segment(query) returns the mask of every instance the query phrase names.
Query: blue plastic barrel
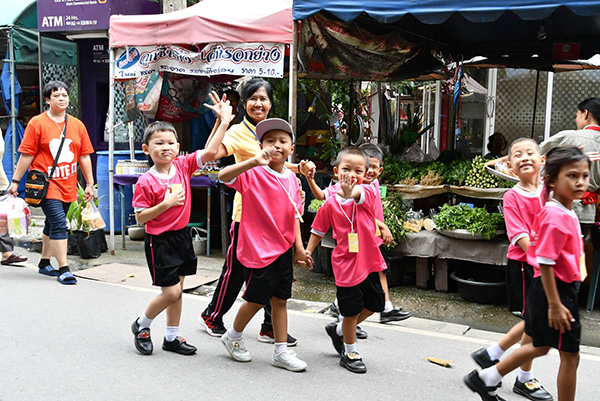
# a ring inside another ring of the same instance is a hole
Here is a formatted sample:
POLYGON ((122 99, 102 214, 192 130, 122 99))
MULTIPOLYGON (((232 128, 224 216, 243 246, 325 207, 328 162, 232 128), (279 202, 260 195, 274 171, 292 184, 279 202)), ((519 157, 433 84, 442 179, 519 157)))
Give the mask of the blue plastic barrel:
MULTIPOLYGON (((111 225, 113 223, 115 233, 121 233, 121 206, 120 195, 118 191, 114 190, 114 215, 112 223, 110 219, 109 178, 108 167, 109 151, 97 151, 97 166, 96 170, 98 185, 98 192, 99 200, 98 207, 102 217, 106 224, 105 231, 109 233, 111 225)), ((129 226, 128 219, 129 215, 133 213, 132 200, 133 193, 131 185, 123 187, 125 197, 124 202, 126 219, 125 224, 129 226)), ((118 160, 130 160, 130 150, 119 150, 114 151, 113 162, 113 170, 114 172, 118 160)), ((145 160, 145 154, 140 150, 135 150, 135 158, 139 160, 145 160)))

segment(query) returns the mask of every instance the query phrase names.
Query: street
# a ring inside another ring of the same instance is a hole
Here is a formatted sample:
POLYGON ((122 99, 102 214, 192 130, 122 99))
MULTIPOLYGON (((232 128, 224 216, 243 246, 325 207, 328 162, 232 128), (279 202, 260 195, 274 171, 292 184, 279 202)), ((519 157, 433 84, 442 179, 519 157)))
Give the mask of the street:
MULTIPOLYGON (((350 373, 338 365, 339 360, 323 327, 333 319, 326 314, 290 310, 289 331, 300 340, 295 350, 308 364, 307 372, 293 373, 270 366, 273 346, 255 341, 261 317, 255 317, 245 331, 245 341, 254 359, 248 364, 233 362, 218 338, 209 337, 200 327, 197 317, 210 298, 185 294, 180 334, 200 350, 196 355, 187 357, 163 351, 161 347, 165 318, 163 313, 153 322, 154 355, 142 357, 134 348, 130 325, 157 291, 80 279, 76 286, 61 286, 55 279, 38 274, 34 265, 23 266, 0 266, 0 292, 3 301, 0 338, 5 347, 0 352, 0 400, 186 400, 191 398, 225 400, 241 399, 256 400, 272 399, 301 400, 313 399, 332 400, 353 398, 359 400, 479 400, 462 383, 462 377, 476 367, 468 354, 498 338, 500 334, 475 330, 464 330, 465 326, 414 318, 392 325, 366 322, 361 325, 369 334, 368 340, 359 340, 358 347, 369 370, 364 376, 350 373), (452 361, 452 368, 445 368, 425 361, 430 356, 452 361)), ((600 349, 582 346, 581 364, 578 373, 578 400, 596 400, 596 373, 600 367, 600 349)), ((536 376, 552 394, 556 394, 555 378, 559 360, 555 351, 533 364, 536 376)), ((511 372, 499 394, 509 400, 525 399, 511 392, 515 374, 511 372)), ((232 310, 225 318, 226 327, 230 326, 234 316, 232 310)))

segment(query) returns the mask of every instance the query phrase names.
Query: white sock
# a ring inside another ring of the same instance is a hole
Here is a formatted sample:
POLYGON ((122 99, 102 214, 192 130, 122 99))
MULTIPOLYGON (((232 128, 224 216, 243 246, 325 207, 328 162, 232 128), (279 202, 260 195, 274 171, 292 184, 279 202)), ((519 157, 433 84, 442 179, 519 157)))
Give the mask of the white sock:
POLYGON ((338 308, 339 308, 339 305, 337 297, 333 302, 334 305, 338 308))
POLYGON ((341 320, 340 323, 339 321, 336 327, 336 334, 339 336, 343 336, 342 324, 341 320))
POLYGON ((357 352, 357 348, 356 343, 350 344, 344 343, 345 353, 347 354, 351 353, 355 353, 357 352))
POLYGON ((165 337, 166 341, 172 342, 173 341, 177 338, 179 330, 179 326, 166 326, 165 333, 165 337))
POLYGON ((391 312, 389 311, 393 310, 393 306, 392 302, 388 300, 389 301, 385 301, 384 312, 391 312))
POLYGON ((238 332, 232 327, 231 326, 227 333, 227 334, 229 338, 237 340, 241 338, 242 338, 243 332, 238 332))
POLYGON ((494 344, 486 348, 486 350, 488 354, 492 360, 498 360, 502 357, 505 352, 497 343, 494 344))
POLYGON ((520 367, 518 370, 517 376, 517 380, 522 383, 526 383, 526 382, 531 380, 534 379, 534 375, 533 375, 532 371, 523 371, 520 367))
POLYGON ((145 314, 145 312, 138 318, 138 322, 140 329, 149 328, 151 325, 154 319, 149 319, 145 314))
POLYGON ((275 346, 275 354, 278 355, 286 351, 287 349, 287 342, 277 343, 276 341, 275 346))
MULTIPOLYGON (((502 379, 502 377, 498 371, 497 367, 495 365, 491 367, 484 369, 479 372, 479 377, 484 383, 488 387, 493 387, 497 386, 502 379)), ((493 395, 496 394, 496 390, 492 391, 494 392, 489 393, 493 395)))

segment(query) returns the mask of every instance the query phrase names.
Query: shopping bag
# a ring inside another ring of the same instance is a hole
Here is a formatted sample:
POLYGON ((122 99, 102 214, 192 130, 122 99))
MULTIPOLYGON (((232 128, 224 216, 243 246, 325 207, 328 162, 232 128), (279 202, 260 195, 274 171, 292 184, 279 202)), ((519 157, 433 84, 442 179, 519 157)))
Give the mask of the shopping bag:
POLYGON ((97 207, 93 202, 89 202, 86 207, 82 212, 82 221, 84 225, 88 227, 92 230, 103 229, 106 225, 97 207))
POLYGON ((13 237, 20 238, 28 233, 28 228, 31 222, 31 216, 29 208, 27 204, 23 199, 9 195, 0 197, 0 235, 6 234, 7 231, 13 237))

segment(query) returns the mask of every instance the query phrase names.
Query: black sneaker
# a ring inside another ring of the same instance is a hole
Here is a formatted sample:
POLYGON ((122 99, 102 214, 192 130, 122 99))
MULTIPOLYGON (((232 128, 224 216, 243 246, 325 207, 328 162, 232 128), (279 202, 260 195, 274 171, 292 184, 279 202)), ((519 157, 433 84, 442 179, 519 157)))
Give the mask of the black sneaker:
POLYGON ((489 368, 489 367, 493 366, 499 362, 499 360, 492 360, 487 351, 486 348, 481 348, 471 354, 472 359, 483 369, 489 368))
POLYGON ((535 378, 524 383, 521 383, 517 378, 513 387, 513 392, 517 394, 521 395, 535 401, 552 401, 553 397, 547 390, 546 391, 538 380, 535 378))
POLYGON ((222 322, 215 322, 208 317, 202 313, 198 318, 201 325, 210 336, 217 337, 221 337, 227 331, 222 322))
POLYGON ((410 318, 412 315, 412 313, 407 311, 403 311, 400 309, 395 308, 388 312, 381 312, 380 315, 380 323, 384 324, 387 323, 395 321, 401 321, 410 318))
POLYGON ((343 352, 340 361, 340 366, 342 366, 348 370, 354 373, 366 373, 367 369, 358 352, 349 353, 343 352))
POLYGON ((359 326, 357 326, 356 329, 356 337, 359 339, 367 339, 368 337, 368 333, 359 326))
POLYGON ((494 395, 489 393, 497 390, 499 386, 490 387, 486 386, 484 382, 480 378, 477 371, 473 369, 473 371, 463 378, 464 383, 474 392, 478 393, 482 400, 483 401, 507 401, 496 394, 494 395))
POLYGON ((140 353, 144 355, 148 355, 152 354, 153 350, 153 344, 151 339, 150 330, 149 328, 140 329, 138 322, 138 318, 131 324, 131 329, 134 335, 134 343, 136 348, 140 353))
POLYGON ((333 345, 335 349, 338 354, 342 354, 344 351, 343 337, 338 335, 336 331, 337 323, 334 322, 329 324, 326 327, 326 331, 327 333, 330 337, 332 341, 333 345))
POLYGON ((330 315, 337 318, 339 315, 340 314, 338 306, 333 302, 332 302, 329 308, 329 311, 330 315))
POLYGON ((167 341, 165 337, 162 347, 163 350, 173 352, 184 355, 192 355, 196 353, 197 349, 195 346, 188 344, 184 338, 178 336, 172 341, 167 341))
MULTIPOLYGON (((265 332, 261 329, 259 332, 257 339, 259 342, 268 343, 274 344, 275 342, 273 329, 265 332)), ((297 339, 288 333, 287 338, 287 346, 290 347, 296 346, 298 343, 297 339)))

